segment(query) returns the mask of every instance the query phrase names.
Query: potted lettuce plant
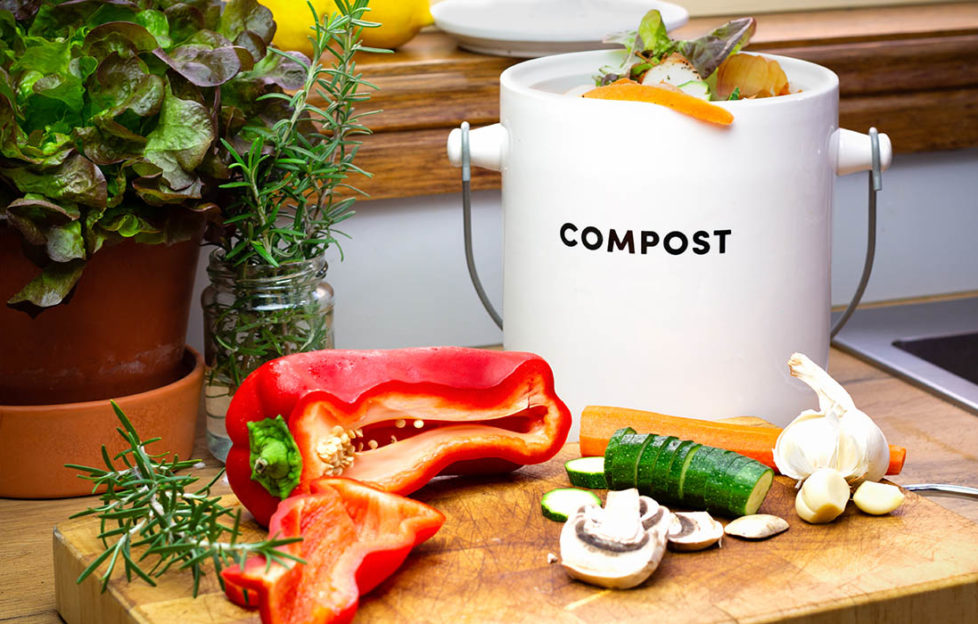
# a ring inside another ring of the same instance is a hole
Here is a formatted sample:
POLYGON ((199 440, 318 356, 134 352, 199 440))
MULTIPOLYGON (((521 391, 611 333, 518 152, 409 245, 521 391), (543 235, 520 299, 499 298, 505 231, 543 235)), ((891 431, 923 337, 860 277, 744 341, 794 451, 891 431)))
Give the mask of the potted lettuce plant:
POLYGON ((301 86, 303 57, 270 52, 275 23, 271 12, 254 0, 109 0, 8 0, 0 3, 0 266, 0 295, 4 300, 0 316, 0 404, 80 401, 141 391, 172 379, 182 366, 188 314, 200 238, 208 221, 217 223, 236 193, 220 186, 235 178, 233 151, 246 128, 271 127, 289 112, 284 101, 259 97, 301 86))
POLYGON ((116 398, 136 424, 184 458, 192 449, 204 367, 203 358, 185 346, 190 301, 201 240, 215 244, 210 273, 229 278, 231 299, 220 296, 208 307, 211 379, 235 381, 249 367, 280 352, 330 345, 330 293, 322 281, 324 250, 334 242, 331 226, 349 216, 351 198, 340 192, 353 165, 359 124, 353 106, 364 99, 353 60, 367 0, 338 0, 339 13, 316 20, 310 32, 319 62, 270 46, 276 28, 271 12, 254 0, 0 0, 0 298, 0 415, 8 432, 0 441, 0 496, 43 497, 85 493, 90 486, 62 466, 99 462, 77 451, 114 438, 114 416, 108 399, 116 398), (234 285, 265 273, 287 273, 295 265, 312 266, 316 304, 268 314, 275 326, 252 323, 267 311, 250 307, 253 297, 234 285))

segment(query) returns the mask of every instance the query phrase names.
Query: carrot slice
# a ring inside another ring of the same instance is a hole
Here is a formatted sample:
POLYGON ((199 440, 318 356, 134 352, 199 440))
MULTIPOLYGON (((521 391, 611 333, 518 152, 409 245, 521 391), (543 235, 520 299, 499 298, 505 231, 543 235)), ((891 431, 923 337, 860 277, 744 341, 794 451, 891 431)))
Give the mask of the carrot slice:
MULTIPOLYGON (((580 429, 580 448, 582 456, 603 455, 608 440, 615 431, 624 427, 631 427, 641 433, 654 433, 658 435, 674 436, 707 445, 734 451, 752 458, 776 470, 773 458, 773 448, 782 429, 774 426, 759 426, 718 421, 709 421, 665 415, 653 412, 608 406, 586 406, 582 413, 580 429)), ((906 459, 906 448, 890 445, 890 462, 886 475, 900 474, 906 459)))
POLYGON ((584 98, 636 101, 647 102, 662 105, 700 120, 720 125, 730 125, 733 120, 733 116, 728 110, 677 90, 673 90, 651 85, 643 85, 633 81, 625 80, 618 80, 613 83, 595 88, 583 94, 584 98))

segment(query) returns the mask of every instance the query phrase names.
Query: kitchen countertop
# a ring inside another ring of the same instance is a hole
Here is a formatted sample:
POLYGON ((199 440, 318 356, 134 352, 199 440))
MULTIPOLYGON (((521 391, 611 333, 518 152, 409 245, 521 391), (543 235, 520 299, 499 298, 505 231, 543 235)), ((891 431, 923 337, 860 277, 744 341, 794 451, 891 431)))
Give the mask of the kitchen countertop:
MULTIPOLYGON (((928 482, 954 483, 978 488, 978 416, 939 399, 843 352, 833 349, 830 355, 829 372, 846 387, 859 407, 873 417, 891 442, 908 448, 908 458, 903 473, 892 480, 901 484, 928 482)), ((3 538, 0 544, 0 621, 5 624, 54 623, 61 621, 55 609, 52 555, 52 531, 54 526, 92 503, 88 497, 62 500, 38 501, 0 499, 0 521, 3 527, 3 538)), ((940 496, 933 501, 973 521, 978 523, 978 501, 940 496)), ((202 436, 198 436, 197 457, 207 456, 202 436)), ((218 468, 215 461, 207 460, 208 467, 200 475, 212 474, 218 468)))

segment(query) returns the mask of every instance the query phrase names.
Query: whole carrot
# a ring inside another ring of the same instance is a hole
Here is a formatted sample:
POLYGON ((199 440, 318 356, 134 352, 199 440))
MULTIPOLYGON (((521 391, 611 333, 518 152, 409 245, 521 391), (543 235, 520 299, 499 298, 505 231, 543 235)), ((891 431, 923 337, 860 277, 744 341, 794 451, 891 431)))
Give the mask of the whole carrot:
MULTIPOLYGON (((773 458, 773 448, 782 429, 774 426, 760 426, 677 417, 647 411, 607 406, 588 406, 583 410, 580 431, 580 448, 582 456, 602 455, 610 437, 615 431, 623 427, 633 427, 637 432, 673 436, 707 445, 734 451, 754 459, 776 470, 773 458)), ((906 458, 906 448, 890 445, 890 462, 886 475, 900 474, 906 458)))

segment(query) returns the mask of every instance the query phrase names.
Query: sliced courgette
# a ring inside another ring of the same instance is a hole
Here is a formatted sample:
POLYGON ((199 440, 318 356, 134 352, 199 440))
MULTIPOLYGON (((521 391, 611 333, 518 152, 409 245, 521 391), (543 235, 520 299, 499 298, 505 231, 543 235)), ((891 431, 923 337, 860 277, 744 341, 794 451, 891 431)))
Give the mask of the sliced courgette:
POLYGON ((590 491, 576 488, 559 488, 546 492, 541 499, 542 514, 549 519, 565 523, 569 516, 577 512, 582 506, 596 504, 601 506, 601 499, 594 493, 590 491))
POLYGON ((624 437, 628 435, 635 435, 636 431, 630 427, 624 427, 615 431, 610 438, 606 447, 604 455, 605 460, 604 467, 606 484, 610 487, 613 481, 611 472, 612 470, 612 459, 618 454, 617 450, 624 437))
POLYGON ((683 494, 683 504, 691 510, 705 510, 705 495, 707 484, 715 472, 717 461, 724 451, 718 448, 709 446, 702 446, 693 457, 684 477, 683 494))
POLYGON ((620 438, 611 457, 606 457, 605 466, 605 474, 609 489, 616 490, 622 490, 635 487, 636 475, 638 460, 646 445, 652 440, 652 436, 645 434, 626 434, 620 438))
POLYGON ((616 447, 618 446, 622 438, 626 435, 636 434, 636 430, 630 427, 625 427, 615 431, 611 436, 606 447, 604 455, 607 458, 614 455, 616 447))
POLYGON ((733 517, 755 513, 762 503, 773 482, 773 471, 759 462, 735 452, 708 446, 675 437, 629 433, 623 429, 615 433, 614 445, 610 442, 604 458, 605 474, 612 489, 638 488, 640 492, 658 500, 693 510, 706 510, 716 514, 733 517))
POLYGON ((577 487, 597 489, 602 489, 607 488, 607 483, 604 471, 604 456, 592 456, 590 457, 580 457, 565 462, 565 467, 570 483, 577 487))
POLYGON ((676 503, 678 496, 678 482, 682 465, 688 452, 696 443, 689 440, 681 440, 674 452, 666 471, 664 481, 664 485, 661 489, 661 502, 670 503, 676 503))
POLYGON ((714 470, 708 479, 704 501, 707 512, 727 515, 727 495, 728 469, 741 455, 732 451, 724 450, 715 464, 714 470))
POLYGON ((674 457, 676 450, 683 441, 675 436, 669 436, 656 459, 656 462, 653 468, 650 486, 651 496, 657 500, 661 500, 664 502, 668 487, 669 468, 674 457))
POLYGON ((677 503, 685 503, 684 486, 689 467, 693 459, 703 445, 694 442, 691 446, 687 447, 681 456, 677 453, 677 457, 670 468, 670 485, 669 494, 672 500, 677 503))
POLYGON ((746 457, 736 461, 728 468, 725 487, 729 491, 725 511, 729 514, 738 516, 756 513, 770 488, 773 481, 773 470, 767 466, 751 458, 746 457))
POLYGON ((638 462, 636 477, 636 486, 641 495, 652 496, 652 489, 651 485, 653 476, 653 470, 658 456, 668 440, 669 436, 663 436, 655 435, 649 445, 646 446, 638 462))

